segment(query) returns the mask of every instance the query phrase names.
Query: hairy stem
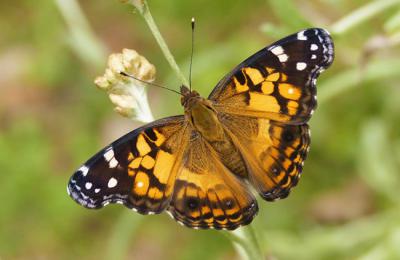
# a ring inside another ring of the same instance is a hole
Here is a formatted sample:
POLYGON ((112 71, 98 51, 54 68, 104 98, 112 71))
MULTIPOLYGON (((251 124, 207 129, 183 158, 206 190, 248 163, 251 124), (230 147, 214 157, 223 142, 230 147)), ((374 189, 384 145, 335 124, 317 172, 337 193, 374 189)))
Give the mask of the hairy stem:
POLYGON ((159 30, 152 16, 148 6, 147 1, 143 0, 141 1, 135 0, 131 0, 130 3, 136 7, 136 8, 145 20, 151 31, 162 51, 166 59, 175 73, 184 86, 189 86, 189 83, 177 64, 166 43, 159 30))
POLYGON ((252 225, 248 225, 240 228, 234 231, 225 231, 225 235, 231 240, 239 254, 243 259, 249 260, 253 260, 264 259, 262 250, 261 249, 260 244, 256 235, 256 233, 252 225))
POLYGON ((78 56, 90 66, 92 67, 94 66, 100 68, 106 58, 106 49, 104 45, 97 38, 93 32, 79 4, 76 0, 55 0, 55 3, 64 19, 68 27, 69 32, 67 40, 69 44, 78 56))

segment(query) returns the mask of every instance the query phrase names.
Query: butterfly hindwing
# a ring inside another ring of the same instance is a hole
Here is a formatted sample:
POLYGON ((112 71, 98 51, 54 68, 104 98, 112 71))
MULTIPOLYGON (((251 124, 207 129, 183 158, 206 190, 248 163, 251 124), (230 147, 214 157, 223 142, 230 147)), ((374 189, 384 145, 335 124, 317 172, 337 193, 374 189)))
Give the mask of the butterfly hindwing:
POLYGON ((292 187, 296 186, 301 175, 305 159, 306 159, 309 151, 310 141, 310 132, 307 124, 299 125, 287 125, 270 121, 270 125, 268 130, 271 142, 271 146, 259 157, 260 163, 261 161, 265 172, 274 179, 277 186, 273 187, 269 187, 260 194, 264 199, 269 200, 281 199, 287 197, 292 187))
POLYGON ((185 146, 184 119, 182 115, 159 120, 132 131, 99 152, 78 169, 71 178, 68 185, 68 191, 71 197, 80 204, 88 208, 100 208, 110 203, 120 203, 143 214, 159 213, 168 205, 172 192, 173 183, 181 159, 181 155, 185 146))
POLYGON ((323 29, 313 28, 289 36, 261 50, 240 64, 229 74, 220 81, 209 97, 215 104, 216 110, 226 113, 266 118, 278 121, 298 124, 308 121, 316 105, 316 80, 319 74, 333 62, 333 42, 327 31, 323 29))
MULTIPOLYGON (((226 127, 226 132, 240 152, 243 161, 247 169, 247 174, 245 177, 265 200, 269 201, 281 198, 285 198, 289 193, 290 189, 296 185, 302 171, 303 163, 306 158, 309 149, 310 139, 309 129, 307 124, 299 125, 290 125, 262 118, 252 118, 234 115, 224 115, 220 122, 226 127)), ((235 175, 241 176, 239 173, 235 175)))
POLYGON ((193 135, 183 161, 175 182, 173 196, 168 210, 173 217, 179 222, 192 228, 205 228, 226 229, 231 230, 243 225, 250 223, 257 213, 258 209, 257 202, 246 184, 240 180, 222 164, 215 152, 205 140, 199 135, 193 135))

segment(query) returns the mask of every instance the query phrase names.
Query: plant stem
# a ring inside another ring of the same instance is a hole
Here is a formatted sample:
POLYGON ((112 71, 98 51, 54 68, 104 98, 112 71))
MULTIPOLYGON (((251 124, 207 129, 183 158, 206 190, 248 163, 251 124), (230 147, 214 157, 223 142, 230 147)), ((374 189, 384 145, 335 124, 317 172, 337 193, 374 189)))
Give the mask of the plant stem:
POLYGON ((106 49, 104 45, 99 41, 93 32, 79 4, 76 0, 55 0, 55 4, 56 4, 68 27, 69 32, 68 37, 69 35, 68 42, 77 55, 90 66, 92 67, 94 66, 100 68, 106 58, 106 49))
POLYGON ((142 216, 134 215, 131 211, 125 210, 127 211, 122 212, 116 221, 112 229, 110 234, 105 252, 106 255, 105 259, 125 259, 126 256, 133 239, 139 226, 142 221, 142 216))
POLYGON ((380 0, 376 0, 369 3, 352 12, 348 15, 344 17, 332 25, 330 31, 335 34, 340 34, 344 33, 348 31, 354 27, 369 19, 383 11, 393 6, 393 5, 400 4, 400 0, 388 0, 384 1, 380 0))
POLYGON ((251 260, 255 260, 264 259, 262 251, 254 229, 252 225, 248 225, 240 228, 234 231, 225 231, 225 235, 231 240, 239 254, 244 259, 251 260))
POLYGON ((136 8, 144 18, 163 53, 166 59, 177 76, 181 81, 184 86, 189 86, 189 82, 181 71, 169 49, 158 28, 152 16, 148 5, 146 0, 141 1, 133 0, 129 2, 136 7, 136 8))

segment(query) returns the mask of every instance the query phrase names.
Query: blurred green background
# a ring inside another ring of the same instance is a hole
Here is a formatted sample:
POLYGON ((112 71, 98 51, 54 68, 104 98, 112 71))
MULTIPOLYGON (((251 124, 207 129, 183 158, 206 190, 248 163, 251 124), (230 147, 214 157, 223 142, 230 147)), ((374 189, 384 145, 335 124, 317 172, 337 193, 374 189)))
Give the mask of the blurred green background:
MULTIPOLYGON (((151 11, 179 65, 187 74, 190 55, 190 20, 193 15, 197 20, 193 74, 194 88, 206 96, 222 76, 244 59, 273 41, 307 27, 325 27, 332 33, 336 48, 336 59, 332 67, 318 78, 319 106, 310 123, 312 131, 312 147, 300 182, 287 199, 271 203, 260 201, 260 213, 252 223, 267 259, 400 259, 400 172, 400 1, 365 1, 323 0, 301 1, 278 0, 224 1, 149 0, 151 11)), ((134 48, 157 67, 157 82, 177 89, 180 83, 166 61, 142 18, 131 6, 116 1, 81 1, 63 0, 53 1, 43 0, 33 1, 24 0, 10 2, 0 1, 0 169, 0 259, 239 259, 229 239, 219 231, 196 231, 179 226, 165 214, 154 216, 140 216, 120 206, 112 205, 98 211, 87 210, 73 202, 66 193, 66 184, 71 174, 94 153, 118 137, 140 125, 116 114, 106 95, 94 86, 93 79, 104 72, 107 56, 124 48, 134 48)), ((156 118, 183 113, 178 95, 150 87, 149 102, 156 118)))

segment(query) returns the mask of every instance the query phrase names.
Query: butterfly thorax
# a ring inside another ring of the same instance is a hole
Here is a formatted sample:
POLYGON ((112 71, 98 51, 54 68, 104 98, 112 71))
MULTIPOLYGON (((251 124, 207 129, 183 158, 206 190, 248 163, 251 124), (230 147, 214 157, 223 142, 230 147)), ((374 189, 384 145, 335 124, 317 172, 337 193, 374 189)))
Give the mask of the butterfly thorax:
POLYGON ((197 130, 201 135, 209 141, 218 141, 224 139, 224 131, 211 101, 200 96, 198 92, 194 91, 190 91, 186 86, 182 86, 181 89, 182 98, 181 99, 181 103, 184 107, 185 115, 186 120, 191 124, 193 128, 197 130))

